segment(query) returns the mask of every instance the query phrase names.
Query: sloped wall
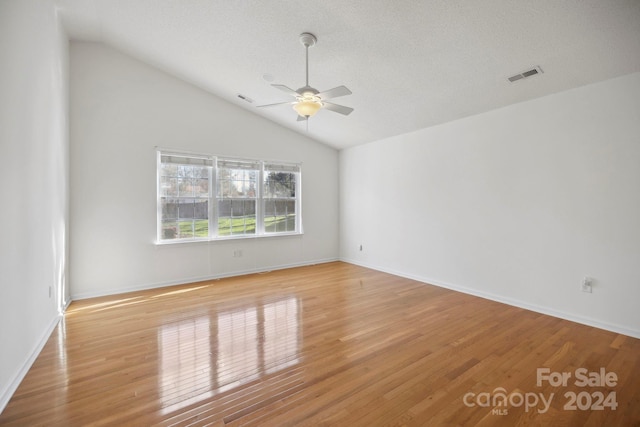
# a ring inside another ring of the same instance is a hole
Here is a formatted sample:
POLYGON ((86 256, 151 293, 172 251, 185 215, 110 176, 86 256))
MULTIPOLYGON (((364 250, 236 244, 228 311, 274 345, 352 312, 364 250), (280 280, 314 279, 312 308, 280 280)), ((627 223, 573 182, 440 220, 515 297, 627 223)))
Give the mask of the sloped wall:
POLYGON ((263 270, 335 260, 338 256, 338 155, 336 150, 277 125, 102 44, 73 42, 70 49, 71 225, 71 290, 74 299, 263 270), (302 208, 304 235, 156 246, 154 242, 156 237, 156 146, 226 156, 302 162, 302 208), (236 250, 242 250, 242 257, 233 257, 236 250))

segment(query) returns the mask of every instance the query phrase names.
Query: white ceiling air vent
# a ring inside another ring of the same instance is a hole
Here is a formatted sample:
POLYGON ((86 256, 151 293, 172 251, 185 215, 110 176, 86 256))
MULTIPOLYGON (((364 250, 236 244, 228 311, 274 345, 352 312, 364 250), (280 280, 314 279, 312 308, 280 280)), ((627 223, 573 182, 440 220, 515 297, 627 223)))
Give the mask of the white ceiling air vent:
POLYGON ((247 102, 252 103, 253 103, 253 100, 250 98, 244 95, 238 93, 237 96, 239 98, 247 102))
POLYGON ((543 73, 542 69, 538 66, 537 66, 533 68, 522 72, 518 74, 508 77, 508 79, 511 83, 543 73))

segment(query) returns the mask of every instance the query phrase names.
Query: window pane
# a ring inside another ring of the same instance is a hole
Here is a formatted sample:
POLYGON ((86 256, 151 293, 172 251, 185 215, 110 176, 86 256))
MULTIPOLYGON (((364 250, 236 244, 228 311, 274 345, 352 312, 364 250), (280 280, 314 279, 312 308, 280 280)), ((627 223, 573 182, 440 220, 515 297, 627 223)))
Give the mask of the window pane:
POLYGON ((167 239, 200 238, 206 238, 209 234, 208 220, 178 220, 180 221, 170 222, 168 221, 163 223, 163 238, 167 239))
POLYGON ((208 208, 209 204, 208 200, 195 200, 194 205, 194 216, 192 216, 196 219, 208 219, 208 208))
POLYGON ((162 224, 161 238, 164 239, 174 239, 178 237, 178 229, 177 222, 175 221, 163 221, 162 224))
POLYGON ((271 171, 265 174, 264 198, 295 198, 296 178, 296 174, 292 173, 271 171))
POLYGON ((236 217, 243 217, 248 215, 251 216, 255 216, 255 202, 251 200, 232 200, 232 205, 231 216, 236 217))
POLYGON ((227 199, 218 201, 218 234, 222 236, 251 234, 255 234, 256 224, 256 204, 255 200, 247 200, 227 199))
POLYGON ((265 228, 265 232, 269 233, 286 232, 296 232, 296 205, 295 200, 265 200, 265 217, 264 222, 265 228))
POLYGON ((201 166, 194 166, 193 169, 193 177, 196 178, 200 178, 207 179, 208 181, 209 173, 209 167, 201 166))
POLYGON ((218 196, 222 198, 254 198, 257 196, 256 185, 258 173, 258 170, 232 169, 223 168, 218 170, 218 196))
POLYGON ((177 178, 178 186, 178 196, 182 197, 186 197, 193 196, 193 191, 192 180, 188 178, 184 177, 179 177, 181 178, 177 178))
POLYGON ((171 164, 162 164, 161 167, 161 176, 172 177, 176 177, 177 175, 177 165, 171 164))
POLYGON ((226 217, 230 217, 231 215, 231 199, 227 199, 225 200, 220 200, 218 203, 218 217, 221 218, 226 217))
POLYGON ((198 220, 194 220, 194 229, 195 237, 201 238, 205 238, 209 236, 209 224, 208 219, 200 219, 198 220))
POLYGON ((162 200, 162 213, 163 229, 161 239, 169 239, 191 237, 208 237, 209 233, 208 208, 208 200, 190 199, 167 198, 162 200))
POLYGON ((162 220, 173 219, 178 219, 178 199, 173 199, 163 198, 161 203, 162 203, 162 220))
POLYGON ((192 219, 195 217, 194 200, 192 199, 180 199, 178 206, 178 217, 181 219, 192 219))
POLYGON ((211 166, 204 166, 201 161, 193 165, 174 163, 161 163, 160 168, 160 177, 159 200, 161 211, 161 229, 159 239, 164 240, 187 238, 205 238, 209 236, 209 202, 210 174, 211 166))
POLYGON ((177 180, 175 177, 161 176, 161 196, 177 196, 177 186, 178 188, 177 180))
POLYGON ((195 195, 198 197, 208 197, 209 195, 209 182, 208 178, 196 178, 193 183, 194 187, 195 195))
POLYGON ((179 165, 178 168, 178 176, 181 177, 188 178, 193 176, 193 166, 185 165, 179 165))
POLYGON ((182 220, 178 221, 178 238, 192 238, 195 236, 194 227, 194 221, 192 220, 182 220))

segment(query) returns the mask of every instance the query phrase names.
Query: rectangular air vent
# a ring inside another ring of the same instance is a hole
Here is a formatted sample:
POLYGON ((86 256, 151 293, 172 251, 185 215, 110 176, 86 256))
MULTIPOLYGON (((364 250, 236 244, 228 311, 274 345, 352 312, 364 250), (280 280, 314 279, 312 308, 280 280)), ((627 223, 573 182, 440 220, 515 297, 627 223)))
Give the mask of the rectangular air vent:
POLYGON ((237 96, 239 98, 247 102, 252 103, 253 103, 253 100, 250 98, 244 95, 238 93, 237 96))
POLYGON ((537 66, 533 68, 522 72, 512 76, 508 77, 508 80, 513 83, 514 82, 537 75, 543 73, 542 69, 538 66, 537 66))

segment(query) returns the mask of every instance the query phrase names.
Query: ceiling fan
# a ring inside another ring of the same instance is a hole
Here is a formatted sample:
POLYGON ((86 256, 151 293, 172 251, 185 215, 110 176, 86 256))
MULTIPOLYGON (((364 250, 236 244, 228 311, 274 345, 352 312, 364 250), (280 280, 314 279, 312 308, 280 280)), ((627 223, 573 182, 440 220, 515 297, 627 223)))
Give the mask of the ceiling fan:
POLYGON ((327 100, 338 97, 353 94, 346 86, 339 86, 329 90, 321 92, 309 85, 308 49, 316 44, 317 39, 313 34, 304 32, 300 36, 300 41, 305 48, 306 52, 306 81, 305 85, 297 90, 294 90, 284 85, 276 84, 270 85, 294 97, 295 101, 270 104, 258 106, 259 107, 267 107, 290 104, 298 114, 297 121, 302 121, 307 120, 318 112, 322 108, 345 115, 349 115, 353 110, 353 108, 348 107, 329 102, 327 100))

